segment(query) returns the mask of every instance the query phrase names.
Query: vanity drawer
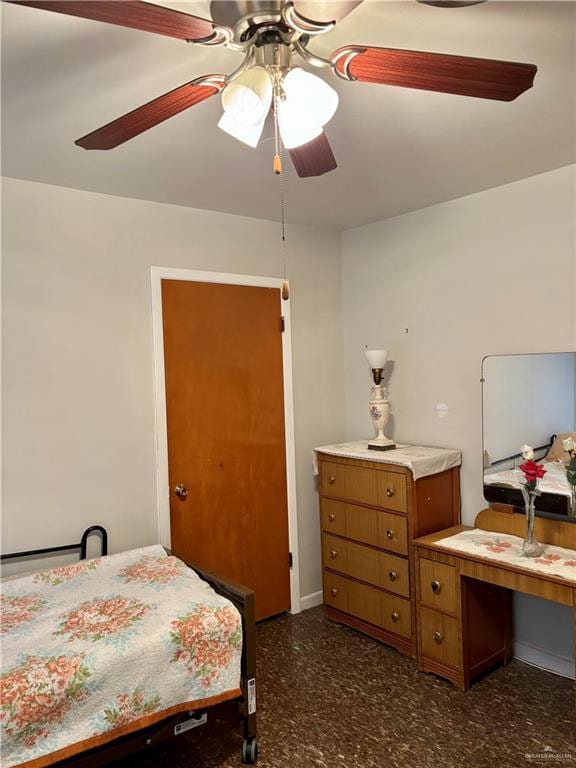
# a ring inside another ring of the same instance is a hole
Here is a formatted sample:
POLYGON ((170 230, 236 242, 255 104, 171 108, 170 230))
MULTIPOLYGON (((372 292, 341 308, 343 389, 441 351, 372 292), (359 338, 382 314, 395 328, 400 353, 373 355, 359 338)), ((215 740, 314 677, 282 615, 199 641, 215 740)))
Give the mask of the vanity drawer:
POLYGON ((420 610, 420 647, 423 656, 436 660, 453 667, 458 667, 460 663, 460 655, 457 619, 442 614, 421 606, 420 610))
POLYGON ((408 522, 406 517, 400 514, 395 514, 376 509, 359 506, 325 498, 320 499, 322 526, 322 530, 327 533, 331 533, 349 538, 359 542, 373 545, 392 552, 404 555, 408 555, 408 522))
POLYGON ((324 496, 362 503, 402 512, 407 512, 407 499, 406 480, 403 474, 325 461, 320 461, 320 491, 324 496))
POLYGON ((420 557, 419 562, 420 602, 432 608, 456 615, 458 606, 457 593, 457 576, 455 567, 450 565, 420 557))
POLYGON ((407 560, 370 547, 326 534, 323 538, 323 560, 324 566, 357 579, 380 587, 406 597, 410 596, 409 565, 407 560))
POLYGON ((324 571, 324 600, 327 605, 350 614, 358 618, 407 638, 411 638, 411 606, 410 601, 397 596, 388 594, 368 585, 358 583, 339 575, 324 571))

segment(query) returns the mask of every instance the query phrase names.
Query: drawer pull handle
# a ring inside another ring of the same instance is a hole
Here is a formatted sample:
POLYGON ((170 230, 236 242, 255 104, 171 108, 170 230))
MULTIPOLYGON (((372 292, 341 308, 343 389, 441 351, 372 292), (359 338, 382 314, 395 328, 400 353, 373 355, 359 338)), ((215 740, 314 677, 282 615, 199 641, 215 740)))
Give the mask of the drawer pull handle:
POLYGON ((338 593, 338 589, 336 588, 331 588, 330 593, 332 597, 336 597, 338 593))
POLYGON ((394 495, 395 491, 395 489, 393 488, 387 488, 386 491, 386 495, 389 499, 390 498, 394 495))
POLYGON ((330 552, 330 555, 331 559, 336 559, 338 555, 338 554, 337 550, 332 549, 330 552))
POLYGON ((397 580, 398 576, 398 572, 394 570, 390 570, 388 575, 391 582, 392 581, 393 582, 397 580))
POLYGON ((437 579, 433 579, 431 583, 431 588, 433 593, 437 595, 441 592, 442 588, 441 584, 437 579))
POLYGON ((334 484, 336 480, 336 478, 334 475, 330 475, 328 478, 328 483, 330 484, 334 484))
POLYGON ((393 530, 389 529, 386 531, 386 535, 389 540, 390 540, 394 539, 395 535, 393 530))
POLYGON ((433 634, 433 639, 436 644, 441 644, 443 640, 442 632, 436 631, 433 634))
POLYGON ((334 522, 336 519, 336 514, 334 513, 329 513, 328 518, 329 522, 334 522))
POLYGON ((392 620, 395 624, 396 623, 399 621, 400 617, 400 613, 397 611, 393 611, 391 615, 392 620))

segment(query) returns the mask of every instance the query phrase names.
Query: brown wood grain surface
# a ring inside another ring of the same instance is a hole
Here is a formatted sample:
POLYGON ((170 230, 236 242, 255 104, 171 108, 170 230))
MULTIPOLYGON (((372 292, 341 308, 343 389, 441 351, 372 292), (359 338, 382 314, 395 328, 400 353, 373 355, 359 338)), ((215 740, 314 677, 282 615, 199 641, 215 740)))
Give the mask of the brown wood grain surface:
MULTIPOLYGON (((352 77, 360 81, 497 100, 511 101, 532 86, 537 69, 536 65, 408 50, 363 46, 364 50, 350 61, 349 72, 352 77)), ((343 73, 346 60, 345 55, 337 63, 338 70, 343 73)), ((332 54, 333 59, 343 49, 339 49, 332 54)))
POLYGON ((176 555, 246 585, 256 592, 256 619, 261 619, 290 609, 289 557, 280 296, 278 289, 169 280, 162 281, 172 549, 176 555), (188 488, 188 497, 183 501, 174 494, 174 487, 181 483, 188 488))
MULTIPOLYGON (((220 88, 212 85, 203 85, 204 77, 178 87, 139 107, 75 141, 76 145, 88 150, 107 150, 112 149, 187 109, 203 101, 219 92, 220 88)), ((206 77, 221 77, 212 75, 206 77)))
POLYGON ((337 163, 330 144, 324 131, 318 137, 307 143, 295 148, 288 150, 295 169, 299 177, 310 177, 319 176, 336 169, 337 163))
POLYGON ((214 32, 212 21, 163 6, 136 0, 5 0, 11 3, 45 10, 159 34, 182 40, 198 40, 209 36, 214 32))

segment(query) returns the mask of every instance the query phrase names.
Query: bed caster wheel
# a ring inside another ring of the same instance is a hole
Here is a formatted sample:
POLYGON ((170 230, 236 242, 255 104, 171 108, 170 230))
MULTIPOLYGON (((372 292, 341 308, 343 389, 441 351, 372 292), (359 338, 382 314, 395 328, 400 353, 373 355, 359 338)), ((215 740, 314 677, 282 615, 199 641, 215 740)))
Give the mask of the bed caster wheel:
POLYGON ((241 753, 242 763, 247 764, 252 764, 256 763, 258 755, 258 745, 256 737, 251 737, 243 740, 241 753))

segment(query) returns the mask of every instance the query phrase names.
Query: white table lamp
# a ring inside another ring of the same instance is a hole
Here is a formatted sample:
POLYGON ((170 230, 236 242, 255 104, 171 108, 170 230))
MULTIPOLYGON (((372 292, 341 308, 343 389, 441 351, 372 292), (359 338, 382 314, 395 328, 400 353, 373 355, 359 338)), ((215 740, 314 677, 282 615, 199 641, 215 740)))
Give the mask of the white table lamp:
POLYGON ((388 356, 387 350, 364 349, 364 353, 371 370, 374 384, 371 388, 369 404, 369 411, 376 430, 376 438, 368 442, 368 448, 375 450, 390 450, 396 447, 394 442, 386 436, 384 430, 389 418, 390 405, 385 387, 382 382, 384 370, 388 356))

